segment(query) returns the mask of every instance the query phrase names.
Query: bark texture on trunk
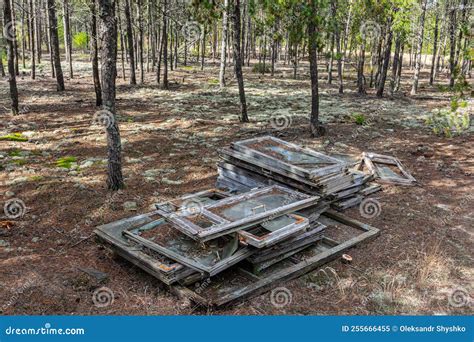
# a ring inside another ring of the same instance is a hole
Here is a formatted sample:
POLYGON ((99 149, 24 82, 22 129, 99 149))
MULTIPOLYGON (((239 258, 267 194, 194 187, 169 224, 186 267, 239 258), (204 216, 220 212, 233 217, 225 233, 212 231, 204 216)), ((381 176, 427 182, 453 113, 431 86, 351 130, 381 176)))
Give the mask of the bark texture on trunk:
POLYGON ((229 0, 224 0, 224 6, 222 24, 221 50, 220 63, 219 83, 221 89, 225 87, 225 77, 226 57, 227 53, 226 52, 227 36, 228 18, 228 14, 229 0))
POLYGON ((91 43, 92 49, 91 54, 92 54, 91 58, 92 64, 94 85, 96 96, 96 106, 102 106, 102 99, 99 69, 98 51, 97 28, 96 0, 90 0, 91 22, 91 43))
POLYGON ((426 9, 426 0, 422 0, 422 12, 420 17, 418 37, 417 41, 417 45, 415 61, 415 69, 413 78, 413 82, 411 91, 411 95, 415 95, 418 89, 419 77, 421 66, 421 58, 423 43, 424 29, 426 9))
POLYGON ((70 25, 69 10, 69 5, 68 0, 63 0, 63 16, 64 36, 64 40, 66 55, 66 62, 68 63, 69 69, 70 78, 72 79, 74 76, 73 72, 72 57, 72 41, 70 25))
POLYGON ((430 80, 428 84, 433 85, 435 77, 435 71, 436 57, 438 46, 438 39, 439 23, 439 19, 438 6, 436 9, 435 25, 434 30, 433 54, 432 57, 430 75, 430 80))
POLYGON ((376 97, 382 97, 383 95, 386 80, 390 61, 391 51, 393 32, 391 26, 391 19, 388 24, 388 30, 385 49, 383 61, 382 66, 380 73, 380 78, 378 82, 376 97))
POLYGON ((48 0, 49 27, 51 39, 51 45, 54 62, 55 75, 57 84, 57 91, 65 91, 64 79, 62 70, 61 65, 59 45, 58 30, 57 20, 56 13, 55 0, 48 0))
POLYGON ((130 6, 130 0, 125 0, 125 7, 126 27, 127 41, 128 49, 128 53, 130 69, 130 85, 137 85, 136 79, 135 66, 135 62, 133 36, 132 24, 130 6))
MULTIPOLYGON (((15 60, 14 53, 14 44, 12 39, 6 39, 7 43, 7 58, 9 82, 9 87, 11 103, 11 111, 13 115, 19 115, 18 93, 16 81, 15 60)), ((8 1, 4 1, 3 12, 4 23, 3 27, 10 27, 12 24, 12 13, 11 8, 10 1, 6 0, 8 1)), ((16 35, 14 28, 13 29, 13 34, 16 35)))
POLYGON ((233 48, 234 62, 235 71, 239 89, 239 95, 241 107, 241 113, 239 118, 241 122, 249 122, 247 108, 245 93, 243 76, 242 69, 242 59, 241 48, 240 33, 241 28, 240 7, 240 0, 234 0, 233 24, 234 38, 233 40, 234 44, 233 48))
POLYGON ((309 19, 308 32, 308 42, 311 86, 311 103, 310 126, 310 132, 313 137, 324 135, 325 131, 319 120, 319 101, 318 78, 318 74, 317 63, 318 59, 317 35, 318 34, 315 19, 317 12, 316 0, 311 0, 311 15, 313 17, 309 19))
MULTIPOLYGON (((168 21, 166 15, 164 15, 163 18, 162 43, 163 42, 162 54, 163 62, 163 83, 162 88, 166 90, 169 89, 168 76, 168 26, 168 21)), ((163 4, 164 12, 165 13, 167 13, 167 0, 164 0, 163 4)))
POLYGON ((101 72, 103 108, 110 116, 106 129, 107 133, 108 161, 108 172, 107 185, 110 190, 117 190, 124 187, 122 172, 121 149, 121 142, 119 129, 116 117, 116 78, 117 72, 116 68, 117 50, 117 23, 114 16, 115 10, 115 0, 99 0, 99 14, 102 26, 100 39, 101 43, 101 54, 102 68, 101 72))

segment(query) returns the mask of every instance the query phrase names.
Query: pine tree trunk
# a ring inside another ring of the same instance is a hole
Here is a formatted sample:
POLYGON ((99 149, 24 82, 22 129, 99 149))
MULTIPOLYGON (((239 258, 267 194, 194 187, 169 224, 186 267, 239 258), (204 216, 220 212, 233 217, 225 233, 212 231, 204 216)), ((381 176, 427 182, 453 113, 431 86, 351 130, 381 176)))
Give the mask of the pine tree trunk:
POLYGON ((222 90, 225 86, 225 78, 226 58, 227 54, 226 51, 227 36, 228 18, 228 14, 229 0, 224 0, 224 6, 222 24, 221 50, 220 62, 220 66, 219 81, 220 87, 222 90))
MULTIPOLYGON (((169 88, 168 77, 168 36, 167 29, 168 23, 166 15, 164 15, 163 18, 163 24, 162 37, 163 47, 162 51, 163 57, 163 83, 162 88, 166 90, 170 89, 169 88)), ((169 0, 164 0, 163 3, 164 13, 167 13, 167 1, 169 0)))
MULTIPOLYGON (((4 67, 3 62, 3 58, 0 58, 0 73, 1 77, 5 77, 6 76, 4 67)), ((3 47, 0 47, 0 56, 4 57, 3 56, 3 47)))
POLYGON ((102 106, 102 99, 100 79, 99 70, 98 49, 97 30, 97 23, 96 4, 96 0, 90 0, 91 24, 91 43, 92 49, 91 54, 92 54, 91 58, 92 62, 93 77, 96 96, 96 106, 102 106))
POLYGON ((449 62, 449 70, 450 78, 449 85, 450 87, 454 87, 455 81, 455 60, 456 38, 456 9, 451 7, 449 17, 450 17, 449 22, 450 51, 449 62))
POLYGON ((248 0, 243 0, 243 12, 241 20, 241 52, 242 66, 246 65, 245 64, 245 54, 246 48, 245 50, 246 44, 246 32, 247 20, 246 20, 248 8, 248 0))
POLYGON ((122 21, 118 4, 117 2, 117 16, 119 35, 121 52, 120 50, 121 56, 121 63, 122 77, 124 81, 126 80, 125 65, 125 41, 123 32, 122 27, 122 21))
POLYGON ((235 71, 239 89, 239 95, 241 106, 241 114, 239 118, 241 122, 249 122, 247 110, 247 105, 246 101, 242 68, 241 40, 240 39, 241 28, 240 7, 240 0, 234 0, 233 26, 234 36, 233 42, 234 44, 233 48, 234 62, 235 71))
POLYGON ((392 74, 390 82, 390 95, 394 96, 393 95, 395 91, 395 86, 396 78, 398 70, 398 65, 400 56, 398 55, 400 54, 401 40, 400 34, 398 34, 395 40, 395 48, 392 67, 392 74))
POLYGON ((101 57, 102 65, 101 74, 103 109, 110 114, 110 124, 106 126, 107 134, 108 158, 108 173, 107 184, 109 189, 115 191, 124 187, 122 172, 121 149, 121 142, 120 133, 116 116, 116 78, 117 72, 116 68, 117 52, 117 23, 115 19, 115 0, 99 0, 99 10, 101 22, 101 57))
POLYGON ((55 0, 47 0, 48 4, 49 28, 51 40, 51 45, 54 62, 54 66, 56 79, 57 83, 57 91, 64 91, 65 89, 63 73, 62 71, 59 46, 58 29, 56 13, 55 0))
POLYGON ((72 39, 71 35, 70 22, 69 5, 68 0, 63 0, 63 16, 64 36, 64 40, 66 55, 66 62, 68 63, 69 69, 70 78, 73 79, 74 75, 73 73, 72 56, 72 39))
POLYGON ((144 82, 144 58, 143 54, 144 42, 143 43, 144 37, 143 27, 142 8, 142 4, 141 0, 137 0, 137 9, 138 31, 138 46, 139 56, 138 54, 139 61, 140 79, 140 83, 143 84, 144 82))
POLYGON ((26 60, 25 56, 26 44, 25 23, 25 21, 26 5, 25 0, 22 0, 22 8, 21 25, 22 45, 22 63, 23 69, 26 69, 26 60))
POLYGON ((406 44, 402 43, 399 60, 398 65, 398 69, 395 84, 395 91, 398 91, 400 86, 401 77, 403 64, 403 60, 405 45, 406 44))
POLYGON ((357 75, 357 81, 358 93, 361 94, 366 94, 365 85, 365 81, 363 73, 364 73, 365 52, 365 43, 366 42, 362 41, 360 54, 358 62, 357 75))
POLYGON ((411 95, 415 95, 418 89, 419 77, 421 65, 421 58, 423 43, 424 29, 426 9, 426 0, 422 0, 422 11, 419 24, 420 26, 418 34, 417 46, 415 58, 415 69, 413 79, 413 83, 411 91, 411 95))
POLYGON ((134 50, 133 34, 131 16, 130 4, 130 0, 125 0, 125 6, 126 28, 127 36, 128 52, 130 72, 130 85, 136 85, 135 63, 134 50))
POLYGON ((203 33, 202 43, 201 52, 201 70, 204 70, 205 59, 206 47, 206 37, 207 33, 206 26, 204 26, 203 33))
POLYGON ((388 71, 390 60, 392 42, 393 32, 391 26, 391 22, 392 20, 390 19, 387 27, 388 31, 387 36, 385 50, 382 67, 381 69, 376 96, 378 97, 382 97, 383 95, 385 84, 386 79, 388 71))
POLYGON ((30 75, 33 80, 36 78, 36 61, 35 40, 35 25, 34 8, 33 1, 35 0, 29 0, 30 20, 29 26, 30 34, 31 52, 30 50, 31 64, 31 73, 30 75))
POLYGON ((332 32, 331 37, 331 41, 329 54, 330 54, 328 65, 328 84, 332 84, 332 79, 333 79, 332 75, 333 63, 334 47, 335 43, 335 36, 332 32))
POLYGON ((311 88, 311 103, 310 126, 310 133, 314 138, 325 134, 324 129, 319 120, 319 102, 318 79, 318 65, 317 67, 318 56, 317 37, 318 33, 315 21, 317 16, 316 0, 311 0, 311 18, 309 19, 308 30, 308 42, 310 70, 311 88))
POLYGON ((438 42, 438 33, 439 21, 438 4, 436 7, 436 13, 435 22, 434 33, 433 52, 431 64, 430 78, 429 85, 433 85, 435 77, 435 65, 436 57, 438 42))
MULTIPOLYGON (((19 75, 19 61, 18 46, 17 37, 13 40, 14 52, 14 59, 15 71, 16 75, 19 75)), ((15 10, 15 1, 11 0, 11 9, 12 21, 13 29, 16 33, 17 31, 16 19, 15 10)), ((6 1, 8 0, 3 0, 6 1)))
POLYGON ((35 32, 36 42, 37 62, 39 64, 41 64, 41 55, 42 51, 41 50, 42 42, 42 38, 41 33, 42 35, 41 24, 41 16, 39 11, 38 10, 38 5, 37 1, 34 1, 34 5, 35 25, 35 32))
POLYGON ((53 53, 50 30, 50 23, 48 5, 47 1, 45 1, 45 7, 46 23, 45 23, 47 31, 47 39, 49 54, 50 59, 51 75, 52 78, 56 78, 55 77, 54 58, 53 53))
MULTIPOLYGON (((6 39, 7 45, 7 60, 9 80, 9 85, 11 104, 11 111, 13 115, 19 115, 18 93, 16 81, 15 60, 14 48, 14 44, 12 39, 6 39)), ((8 1, 4 1, 3 13, 3 17, 4 23, 3 27, 13 25, 12 20, 12 13, 10 1, 6 0, 8 1)), ((13 32, 16 37, 16 31, 13 28, 13 32)))

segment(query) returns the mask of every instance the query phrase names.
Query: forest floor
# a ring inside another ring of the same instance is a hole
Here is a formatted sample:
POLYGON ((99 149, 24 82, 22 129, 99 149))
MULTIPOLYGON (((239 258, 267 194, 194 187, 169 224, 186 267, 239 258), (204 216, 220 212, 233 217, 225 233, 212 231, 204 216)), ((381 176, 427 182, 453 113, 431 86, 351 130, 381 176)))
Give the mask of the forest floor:
MULTIPOLYGON (((337 94, 337 84, 328 85, 321 71, 321 118, 327 125, 328 135, 317 139, 311 138, 308 131, 310 92, 307 67, 300 69, 299 79, 293 80, 291 68, 280 66, 275 76, 257 74, 245 67, 246 90, 251 122, 245 125, 238 122, 239 105, 235 80, 229 79, 227 90, 218 92, 218 66, 206 66, 204 72, 197 66, 182 67, 170 72, 171 91, 164 91, 154 84, 154 73, 147 74, 145 85, 131 86, 123 79, 118 79, 117 102, 123 147, 123 167, 126 189, 112 194, 106 190, 106 136, 102 127, 91 124, 96 108, 89 63, 85 60, 75 63, 75 78, 66 80, 67 92, 57 93, 45 61, 35 82, 24 76, 18 80, 22 114, 14 118, 0 109, 0 136, 21 131, 29 140, 24 142, 0 141, 0 200, 2 204, 13 198, 22 199, 27 211, 20 219, 10 220, 4 216, 0 219, 0 314, 7 314, 285 314, 472 314, 473 280, 474 156, 472 131, 450 139, 434 135, 422 120, 431 109, 448 105, 451 94, 427 85, 425 72, 419 96, 409 97, 409 73, 404 75, 401 91, 394 97, 376 98, 372 90, 364 97, 356 95, 353 79, 346 87, 344 95, 337 94), (383 191, 373 195, 382 205, 380 216, 362 220, 356 207, 344 213, 381 229, 381 234, 377 239, 349 251, 354 260, 351 266, 335 261, 329 264, 335 271, 334 279, 322 279, 317 271, 284 284, 292 293, 292 303, 282 308, 272 306, 268 293, 222 309, 206 311, 185 305, 165 289, 155 278, 106 251, 91 233, 96 226, 149 210, 154 203, 214 186, 217 176, 218 149, 238 139, 270 134, 322 151, 357 154, 367 151, 397 156, 420 183, 417 187, 384 186, 383 191), (92 304, 92 292, 103 285, 113 290, 115 297, 112 305, 101 309, 92 304), (269 122, 275 115, 292 116, 287 129, 277 131, 269 122), (82 269, 93 269, 106 273, 105 280, 85 274, 82 269), (364 114, 368 125, 356 125, 353 115, 364 114), (454 294, 463 296, 460 305, 451 301, 454 294), (136 212, 123 205, 133 201, 137 206, 136 212)), ((0 85, 0 107, 8 105, 8 84, 5 78, 0 85)))

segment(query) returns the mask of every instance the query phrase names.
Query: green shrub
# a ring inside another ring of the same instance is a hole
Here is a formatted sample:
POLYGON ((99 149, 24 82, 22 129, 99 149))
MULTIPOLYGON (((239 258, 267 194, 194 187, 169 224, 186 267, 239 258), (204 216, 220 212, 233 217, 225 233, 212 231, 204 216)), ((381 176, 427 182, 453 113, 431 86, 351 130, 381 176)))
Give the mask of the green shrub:
POLYGON ((362 125, 366 124, 367 121, 364 115, 359 113, 355 113, 353 116, 354 122, 358 125, 362 125))
POLYGON ((432 129, 435 134, 439 135, 443 135, 447 137, 451 137, 454 135, 458 135, 462 133, 469 128, 470 122, 470 116, 466 106, 461 108, 458 104, 454 105, 452 102, 450 108, 436 109, 431 112, 429 117, 426 119, 425 123, 432 129), (454 106, 457 109, 453 110, 454 106))
POLYGON ((268 73, 270 72, 270 68, 267 63, 266 65, 265 63, 265 70, 264 68, 264 64, 262 63, 257 63, 259 64, 255 64, 252 69, 252 72, 259 73, 268 73))
POLYGON ((79 49, 86 50, 88 45, 89 38, 87 33, 85 32, 77 32, 73 37, 73 46, 79 49))

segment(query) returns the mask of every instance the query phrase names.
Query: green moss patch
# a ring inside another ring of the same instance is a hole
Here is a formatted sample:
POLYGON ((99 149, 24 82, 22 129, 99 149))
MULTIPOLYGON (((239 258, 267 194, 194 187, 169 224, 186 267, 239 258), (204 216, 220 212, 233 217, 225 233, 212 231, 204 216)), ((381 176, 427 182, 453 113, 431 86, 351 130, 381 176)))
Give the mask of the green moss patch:
POLYGON ((63 157, 58 159, 56 162, 56 166, 58 167, 70 169, 72 167, 72 163, 76 163, 77 159, 76 157, 68 156, 67 157, 63 157))
POLYGON ((11 134, 0 136, 0 141, 11 141, 24 142, 28 141, 28 138, 20 133, 11 133, 11 134))

